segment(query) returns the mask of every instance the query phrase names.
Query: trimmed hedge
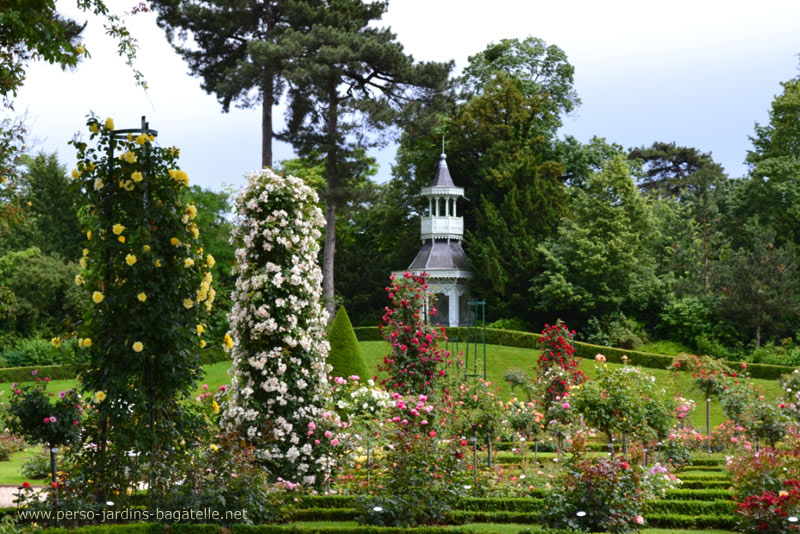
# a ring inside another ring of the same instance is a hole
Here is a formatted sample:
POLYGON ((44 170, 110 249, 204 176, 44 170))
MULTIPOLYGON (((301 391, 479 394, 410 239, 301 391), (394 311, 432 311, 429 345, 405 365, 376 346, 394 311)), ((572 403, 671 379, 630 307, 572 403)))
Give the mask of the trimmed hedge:
POLYGON ((729 514, 709 515, 657 514, 645 514, 646 527, 652 528, 693 529, 720 529, 731 530, 735 528, 736 524, 736 518, 729 514))
POLYGON ((33 380, 33 371, 38 370, 37 376, 42 377, 48 377, 52 379, 74 379, 77 373, 75 367, 70 365, 51 365, 47 366, 34 366, 18 367, 0 368, 0 382, 29 382, 33 380))
POLYGON ((678 489, 666 490, 664 497, 667 500, 684 500, 682 501, 695 500, 711 501, 720 500, 732 500, 734 497, 734 491, 726 489, 693 489, 678 489))
MULTIPOLYGON (((48 377, 54 380, 61 379, 74 379, 77 374, 77 369, 71 365, 49 365, 47 366, 33 366, 0 368, 0 382, 29 382, 33 380, 33 371, 38 370, 37 377, 48 377)), ((223 351, 221 347, 209 347, 198 352, 202 362, 205 365, 226 361, 230 361, 229 356, 223 351)))
MULTIPOLYGON (((602 353, 608 362, 621 363, 622 355, 627 355, 630 364, 650 368, 665 369, 674 361, 672 356, 602 346, 581 342, 575 342, 574 347, 577 355, 583 358, 593 359, 597 353, 602 353)), ((540 335, 533 333, 490 328, 486 328, 486 343, 520 348, 537 349, 537 342, 540 335)), ((795 371, 795 367, 765 364, 747 363, 747 369, 751 377, 770 380, 776 380, 779 376, 795 371)), ((359 341, 378 341, 382 340, 377 327, 359 327, 354 329, 359 341)), ((467 329, 463 327, 446 327, 448 337, 458 337, 463 343, 467 338, 467 329)), ((741 368, 741 362, 723 361, 735 370, 741 368)))
MULTIPOLYGON (((353 527, 349 526, 333 527, 316 527, 297 525, 233 525, 231 534, 360 534, 406 534, 410 533, 419 534, 474 534, 474 530, 433 527, 419 527, 411 529, 392 527, 383 527, 363 526, 353 527)), ((562 534, 562 532, 548 531, 548 534, 562 534)), ((563 531, 563 534, 574 534, 573 531, 563 531)))
POLYGON ((672 514, 695 515, 728 515, 733 513, 735 503, 730 500, 718 500, 708 501, 696 500, 692 501, 680 500, 657 500, 648 504, 648 516, 652 514, 672 514))

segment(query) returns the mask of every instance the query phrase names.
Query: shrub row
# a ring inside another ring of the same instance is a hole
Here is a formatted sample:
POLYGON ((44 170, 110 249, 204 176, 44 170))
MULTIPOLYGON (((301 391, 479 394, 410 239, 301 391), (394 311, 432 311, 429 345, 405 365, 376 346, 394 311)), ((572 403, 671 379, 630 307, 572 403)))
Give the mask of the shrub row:
POLYGON ((728 480, 718 480, 684 480, 680 487, 687 489, 698 490, 705 489, 726 489, 731 486, 731 482, 728 480))
POLYGON ((711 473, 718 472, 724 472, 725 469, 724 466, 718 465, 700 465, 690 464, 678 470, 675 472, 690 471, 698 471, 711 473))
POLYGON ((650 514, 672 514, 695 515, 727 515, 733 513, 734 503, 729 500, 721 500, 705 501, 695 500, 691 501, 683 500, 668 500, 665 499, 652 502, 648 506, 648 518, 650 514))
MULTIPOLYGON (((649 506, 652 513, 678 513, 698 515, 711 514, 728 514, 732 512, 733 503, 730 492, 708 491, 703 494, 690 495, 684 490, 674 490, 664 499, 655 501, 649 506)), ((313 518, 335 520, 346 520, 354 517, 356 500, 354 496, 322 495, 322 496, 305 496, 299 504, 299 509, 294 516, 295 520, 313 518)), ((545 499, 541 497, 526 498, 461 498, 455 509, 460 512, 480 512, 484 513, 507 512, 530 514, 539 512, 544 507, 545 499)))
POLYGON ((717 458, 705 456, 701 457, 692 457, 689 464, 691 466, 724 466, 727 461, 723 458, 717 458))
POLYGON ((73 366, 67 365, 49 365, 46 366, 10 367, 0 369, 0 382, 28 382, 33 380, 33 371, 38 369, 37 376, 44 377, 48 377, 52 379, 74 379, 76 375, 76 370, 73 366))
MULTIPOLYGON (((575 341, 574 345, 577 355, 583 358, 593 359, 597 353, 602 353, 608 362, 621 363, 623 354, 628 356, 630 364, 650 368, 665 369, 672 363, 673 357, 671 356, 608 347, 575 341)), ((522 348, 536 349, 539 334, 501 329, 486 328, 486 343, 522 348)), ((749 363, 748 368, 750 375, 754 378, 773 380, 784 374, 794 371, 795 367, 775 365, 749 363)), ((379 341, 383 339, 376 327, 356 327, 355 331, 359 341, 379 341)), ((449 338, 457 337, 461 343, 467 342, 467 327, 450 327, 446 329, 449 338)), ((725 362, 734 369, 740 368, 741 362, 725 362)))
MULTIPOLYGON (((183 524, 177 523, 168 525, 155 523, 139 524, 128 524, 104 525, 74 528, 76 529, 53 528, 43 530, 48 534, 221 534, 225 533, 232 534, 404 534, 410 532, 417 534, 474 534, 473 530, 435 527, 421 527, 413 529, 407 529, 386 527, 350 526, 316 527, 300 525, 235 525, 230 529, 223 529, 216 525, 200 524, 183 524)), ((556 530, 535 530, 531 532, 545 532, 549 534, 570 534, 572 531, 556 530)))
POLYGON ((648 514, 645 516, 646 526, 650 528, 691 529, 720 529, 731 530, 735 528, 736 524, 736 518, 732 515, 728 514, 702 515, 688 515, 671 513, 669 514, 648 514))
POLYGON ((734 491, 726 489, 694 489, 683 488, 668 490, 665 493, 664 498, 668 500, 684 500, 682 501, 695 500, 711 501, 718 500, 732 500, 734 496, 734 491))
MULTIPOLYGON (((74 379, 76 376, 76 370, 74 366, 68 365, 49 365, 45 366, 32 366, 0 368, 0 382, 27 382, 33 379, 33 371, 38 370, 37 376, 42 377, 48 377, 54 380, 59 379, 74 379)), ((203 364, 206 365, 231 360, 221 347, 210 347, 197 352, 203 364)))
MULTIPOLYGON (((360 534, 406 534, 410 532, 416 534, 474 534, 474 530, 436 527, 420 527, 412 529, 389 527, 355 526, 317 527, 301 525, 233 525, 231 534, 360 534)), ((562 532, 548 531, 547 534, 562 534, 562 532)), ((563 534, 575 534, 571 532, 563 531, 563 534)))
MULTIPOLYGON (((699 529, 712 528, 725 529, 732 528, 735 524, 735 518, 730 512, 731 503, 723 502, 719 505, 713 505, 709 508, 720 508, 711 513, 707 510, 702 510, 701 504, 706 504, 695 500, 695 507, 690 509, 684 505, 683 511, 688 513, 663 512, 657 511, 645 514, 646 524, 651 527, 668 528, 699 529)), ((447 514, 447 522, 451 524, 463 525, 469 523, 492 523, 505 524, 510 523, 533 524, 541 520, 541 512, 454 510, 447 514)), ((352 521, 358 517, 358 511, 351 508, 345 509, 311 509, 299 510, 293 517, 293 521, 352 521)), ((248 531, 240 534, 252 534, 248 531)), ((268 532, 281 533, 277 530, 268 532)), ((236 526, 233 533, 237 532, 236 526)))
MULTIPOLYGON (((494 442, 492 445, 493 449, 497 451, 510 451, 520 446, 520 442, 494 442)), ((599 442, 589 442, 585 444, 585 451, 604 452, 608 452, 609 448, 607 443, 599 442)), ((547 452, 555 452, 556 447, 555 443, 544 441, 546 442, 539 442, 538 449, 538 453, 547 452)), ((527 442, 525 447, 526 457, 534 455, 534 442, 527 442)))

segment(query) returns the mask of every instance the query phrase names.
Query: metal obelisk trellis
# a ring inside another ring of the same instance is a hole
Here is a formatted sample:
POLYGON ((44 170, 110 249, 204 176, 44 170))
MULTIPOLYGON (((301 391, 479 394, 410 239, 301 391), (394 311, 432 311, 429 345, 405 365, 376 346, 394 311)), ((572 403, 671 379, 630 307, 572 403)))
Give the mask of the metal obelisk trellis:
MULTIPOLYGON (((156 496, 156 473, 153 467, 153 458, 156 444, 154 430, 156 422, 155 411, 153 404, 153 380, 152 367, 149 359, 146 359, 145 378, 147 391, 150 437, 150 455, 149 459, 150 479, 150 489, 151 495, 156 496)), ((148 185, 152 174, 151 169, 150 144, 146 142, 143 146, 144 155, 141 170, 143 176, 142 187, 143 218, 142 228, 148 228, 147 211, 149 203, 149 189, 148 185)), ((157 136, 158 131, 150 129, 145 116, 141 116, 141 129, 119 129, 110 131, 110 135, 115 138, 127 138, 132 135, 143 134, 157 136)), ((114 164, 114 143, 110 143, 108 150, 108 176, 110 185, 115 183, 113 174, 114 164)), ((110 221, 112 214, 111 195, 106 195, 104 206, 105 215, 110 221)), ((106 248, 106 265, 110 264, 109 250, 106 248)), ((108 287, 112 282, 108 279, 105 281, 108 287)), ((106 269, 106 277, 109 276, 110 269, 106 269)))
POLYGON ((485 315, 486 301, 470 301, 468 304, 468 318, 466 338, 466 348, 465 363, 466 377, 482 377, 485 381, 487 378, 486 347, 486 328, 485 315), (482 370, 480 369, 478 360, 479 356, 479 345, 482 349, 482 370), (472 372, 470 372, 470 344, 473 348, 472 372))

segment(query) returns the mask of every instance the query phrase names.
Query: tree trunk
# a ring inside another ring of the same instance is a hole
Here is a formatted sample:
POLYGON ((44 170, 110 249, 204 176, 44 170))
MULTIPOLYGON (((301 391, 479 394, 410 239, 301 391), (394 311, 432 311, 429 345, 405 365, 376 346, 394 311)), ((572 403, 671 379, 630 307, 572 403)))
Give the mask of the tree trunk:
POLYGON ((336 204, 337 198, 336 191, 338 183, 337 170, 337 162, 338 98, 336 76, 330 75, 328 91, 329 103, 327 112, 326 137, 327 148, 326 163, 326 187, 325 210, 326 226, 323 253, 323 290, 324 304, 330 320, 334 317, 335 308, 334 275, 334 261, 336 234, 335 224, 336 204))
POLYGON ((273 132, 272 115, 272 111, 274 104, 274 76, 271 70, 267 70, 262 85, 263 98, 262 107, 262 168, 267 167, 271 168, 273 163, 272 146, 273 132))
POLYGON ((756 326, 756 343, 755 347, 756 349, 760 348, 761 338, 761 325, 759 324, 757 325, 756 326))

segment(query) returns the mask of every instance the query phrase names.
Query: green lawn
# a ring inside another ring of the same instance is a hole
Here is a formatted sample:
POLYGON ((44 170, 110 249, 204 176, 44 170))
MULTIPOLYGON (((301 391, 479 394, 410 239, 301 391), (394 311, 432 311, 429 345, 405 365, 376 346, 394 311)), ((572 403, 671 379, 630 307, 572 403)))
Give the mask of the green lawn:
MULTIPOLYGON (((519 368, 532 377, 534 376, 534 367, 540 353, 536 350, 495 345, 486 345, 488 379, 500 389, 499 396, 507 400, 511 394, 508 386, 503 380, 503 376, 509 368, 519 368)), ((659 383, 672 392, 678 392, 685 397, 693 399, 697 405, 692 415, 692 422, 695 427, 705 431, 705 401, 702 394, 693 389, 691 375, 684 373, 675 374, 665 369, 644 368, 643 370, 654 375, 659 383)), ((360 343, 369 369, 377 369, 377 365, 389 351, 389 345, 382 341, 367 341, 360 343)), ((754 379, 753 383, 762 388, 767 398, 776 398, 781 391, 777 381, 754 379)), ((710 416, 712 428, 725 420, 718 402, 712 399, 710 416)), ((582 360, 581 370, 590 378, 595 377, 598 364, 592 360, 582 360)), ((620 364, 608 363, 608 367, 619 367, 620 364)))
POLYGON ((34 446, 17 453, 12 454, 10 460, 6 461, 0 462, 0 484, 21 484, 27 480, 33 484, 44 482, 40 481, 27 479, 21 474, 20 470, 24 462, 41 451, 43 448, 34 446))

